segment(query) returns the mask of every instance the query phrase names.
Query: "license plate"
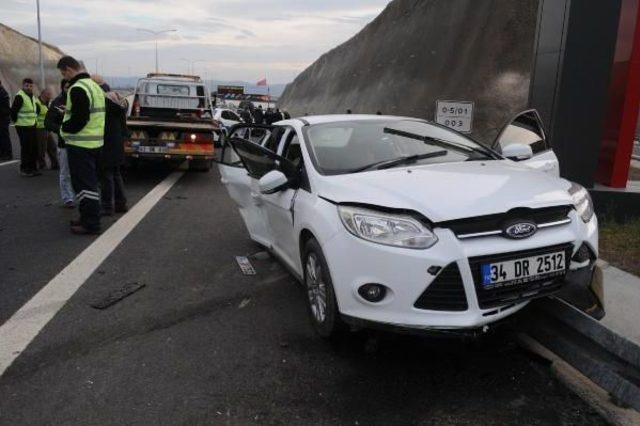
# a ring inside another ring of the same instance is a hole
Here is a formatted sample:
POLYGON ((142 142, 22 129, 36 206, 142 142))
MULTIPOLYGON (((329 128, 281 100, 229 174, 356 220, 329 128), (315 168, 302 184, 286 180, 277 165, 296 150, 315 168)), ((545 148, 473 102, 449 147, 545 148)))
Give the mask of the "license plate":
POLYGON ((168 149, 164 146, 139 146, 138 148, 138 152, 141 153, 166 153, 168 149))
POLYGON ((520 284, 538 280, 549 279, 564 275, 567 269, 566 260, 566 252, 557 252, 517 259, 500 262, 481 264, 481 270, 483 287, 488 289, 499 286, 520 284))

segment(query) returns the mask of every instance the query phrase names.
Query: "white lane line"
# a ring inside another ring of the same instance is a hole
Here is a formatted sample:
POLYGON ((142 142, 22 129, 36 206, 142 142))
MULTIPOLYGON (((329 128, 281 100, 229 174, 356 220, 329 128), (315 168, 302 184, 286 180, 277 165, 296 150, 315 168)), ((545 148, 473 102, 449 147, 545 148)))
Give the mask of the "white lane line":
POLYGON ((21 160, 10 160, 12 161, 8 161, 0 163, 0 166, 3 166, 17 163, 21 160))
POLYGON ((101 264, 162 198, 184 174, 184 172, 174 172, 154 188, 125 215, 99 237, 45 286, 28 302, 23 306, 8 320, 0 326, 0 377, 12 363, 101 264))

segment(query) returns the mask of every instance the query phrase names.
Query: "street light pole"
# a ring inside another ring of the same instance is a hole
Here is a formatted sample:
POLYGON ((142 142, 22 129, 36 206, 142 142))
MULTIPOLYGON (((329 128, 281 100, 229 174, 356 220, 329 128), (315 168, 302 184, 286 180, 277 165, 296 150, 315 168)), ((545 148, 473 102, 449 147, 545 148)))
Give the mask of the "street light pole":
POLYGON ((142 28, 138 28, 137 31, 146 32, 154 35, 155 41, 155 72, 157 73, 159 72, 158 49, 158 36, 164 33, 174 32, 178 31, 174 29, 162 30, 158 31, 147 29, 142 28))
POLYGON ((40 6, 40 0, 36 0, 37 12, 38 41, 39 53, 39 57, 40 79, 40 90, 44 90, 46 82, 45 83, 44 66, 43 61, 42 44, 41 29, 40 6))

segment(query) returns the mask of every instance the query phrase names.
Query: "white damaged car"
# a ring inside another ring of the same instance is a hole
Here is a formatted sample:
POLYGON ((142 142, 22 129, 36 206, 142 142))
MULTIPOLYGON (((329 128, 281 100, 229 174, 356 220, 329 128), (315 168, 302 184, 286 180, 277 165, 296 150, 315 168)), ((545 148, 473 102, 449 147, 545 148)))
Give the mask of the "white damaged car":
POLYGON ((408 329, 447 330, 476 330, 515 313, 533 299, 555 293, 571 280, 589 286, 598 252, 598 226, 589 194, 584 188, 559 177, 558 160, 548 145, 536 111, 526 111, 512 120, 500 134, 492 150, 446 127, 419 119, 371 115, 339 115, 306 117, 278 122, 272 126, 238 125, 232 130, 222 151, 220 169, 222 181, 237 206, 252 239, 271 250, 305 286, 311 319, 319 334, 326 337, 338 332, 345 323, 358 327, 383 325, 408 329))

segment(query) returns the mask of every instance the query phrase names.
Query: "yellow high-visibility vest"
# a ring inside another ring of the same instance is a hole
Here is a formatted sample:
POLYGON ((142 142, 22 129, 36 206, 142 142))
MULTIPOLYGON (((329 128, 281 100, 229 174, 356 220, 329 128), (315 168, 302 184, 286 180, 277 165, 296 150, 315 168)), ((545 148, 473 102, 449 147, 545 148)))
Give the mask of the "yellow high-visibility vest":
POLYGON ((61 130, 61 137, 65 140, 66 144, 83 148, 93 149, 102 147, 104 143, 105 111, 105 97, 104 92, 99 85, 89 78, 83 78, 76 81, 69 89, 63 121, 63 124, 71 118, 72 108, 71 91, 78 87, 85 91, 90 102, 90 117, 85 127, 77 133, 67 133, 61 130))
POLYGON ((19 90, 16 95, 21 97, 23 101, 22 106, 17 115, 17 119, 14 126, 25 127, 31 127, 36 125, 36 116, 35 101, 33 95, 29 96, 23 90, 19 90))
POLYGON ((36 105, 39 106, 39 112, 37 112, 36 123, 36 127, 39 129, 44 129, 45 127, 44 123, 45 121, 45 117, 48 111, 48 106, 44 103, 38 98, 35 98, 36 105))

